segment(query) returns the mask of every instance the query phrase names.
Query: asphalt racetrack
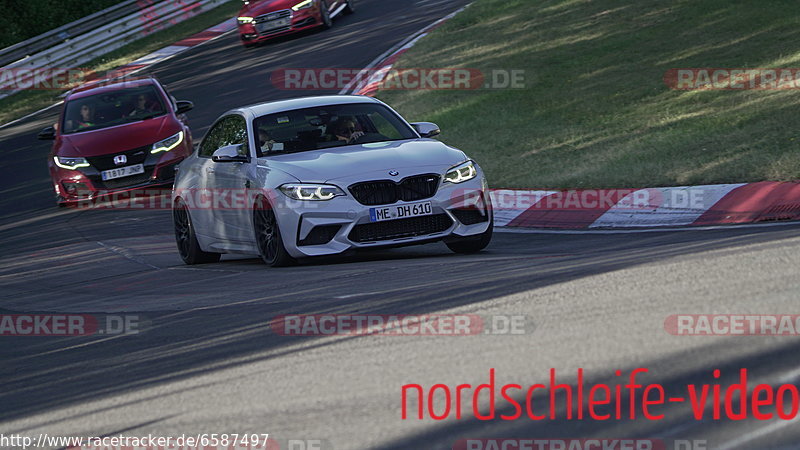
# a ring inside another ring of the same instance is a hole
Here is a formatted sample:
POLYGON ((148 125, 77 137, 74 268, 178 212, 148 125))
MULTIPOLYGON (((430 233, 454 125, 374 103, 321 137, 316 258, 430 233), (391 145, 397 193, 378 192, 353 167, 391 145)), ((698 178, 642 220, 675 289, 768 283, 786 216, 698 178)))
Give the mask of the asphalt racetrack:
MULTIPOLYGON (((665 331, 664 320, 672 314, 794 314, 800 297, 800 228, 794 224, 635 233, 590 233, 498 232, 487 250, 472 256, 454 255, 442 244, 358 253, 281 269, 269 269, 257 258, 223 256, 221 263, 189 267, 182 263, 175 248, 170 211, 56 209, 46 166, 49 143, 35 140, 36 132, 55 121, 56 108, 0 130, 0 163, 3 173, 0 200, 0 314, 58 313, 135 316, 142 327, 138 334, 65 337, 3 336, 0 351, 0 433, 35 436, 192 435, 207 433, 268 433, 280 443, 322 443, 321 448, 450 448, 461 438, 616 438, 661 439, 672 449, 676 440, 705 442, 708 448, 797 448, 800 432, 797 421, 695 420, 687 403, 662 406, 663 420, 553 420, 401 419, 401 385, 485 384, 493 367, 498 383, 545 384, 553 367, 567 384, 573 382, 579 367, 593 383, 613 381, 615 370, 649 369, 637 381, 662 384, 667 393, 678 395, 691 383, 735 383, 741 368, 747 368, 751 382, 775 385, 800 381, 797 337, 753 336, 675 336, 665 331), (281 336, 270 330, 269 321, 283 314, 468 314, 525 317, 525 333, 460 336, 281 336)), ((249 50, 242 48, 235 32, 190 50, 152 69, 179 99, 194 100, 196 107, 189 115, 196 140, 223 111, 240 105, 298 96, 297 92, 274 90, 268 78, 272 69, 294 67, 362 67, 410 34, 468 2, 404 1, 360 0, 356 14, 339 18, 332 30, 304 34, 249 50)))

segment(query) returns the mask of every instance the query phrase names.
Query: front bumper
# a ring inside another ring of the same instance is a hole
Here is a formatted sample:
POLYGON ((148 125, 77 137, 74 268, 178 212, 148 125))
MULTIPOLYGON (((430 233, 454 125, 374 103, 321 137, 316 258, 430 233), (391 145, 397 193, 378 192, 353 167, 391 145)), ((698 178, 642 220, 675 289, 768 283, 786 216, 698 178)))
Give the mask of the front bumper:
MULTIPOLYGON (((467 182, 458 184, 442 183, 434 196, 426 199, 407 202, 400 201, 392 205, 412 204, 431 201, 432 215, 378 222, 371 222, 369 209, 381 206, 364 206, 349 194, 326 201, 295 201, 279 193, 278 198, 272 199, 286 250, 295 258, 338 254, 353 249, 411 245, 433 241, 478 235, 485 232, 491 224, 491 205, 485 182, 481 176, 467 182)), ((347 192, 347 186, 339 186, 343 191, 347 192)))
POLYGON ((239 24, 238 27, 240 38, 243 44, 250 45, 265 41, 290 34, 299 32, 320 26, 322 25, 319 9, 315 8, 309 8, 309 9, 291 13, 291 25, 288 27, 259 33, 256 29, 254 24, 250 23, 246 24, 239 24))
POLYGON ((69 205, 89 200, 100 200, 111 195, 151 187, 171 186, 175 177, 175 169, 180 162, 188 156, 187 150, 182 146, 171 151, 160 154, 150 154, 149 151, 142 157, 142 161, 135 160, 134 163, 140 163, 144 165, 144 173, 111 180, 103 182, 100 171, 108 169, 103 167, 97 167, 98 163, 90 161, 93 165, 75 170, 70 170, 59 167, 50 161, 50 172, 58 205, 69 205))

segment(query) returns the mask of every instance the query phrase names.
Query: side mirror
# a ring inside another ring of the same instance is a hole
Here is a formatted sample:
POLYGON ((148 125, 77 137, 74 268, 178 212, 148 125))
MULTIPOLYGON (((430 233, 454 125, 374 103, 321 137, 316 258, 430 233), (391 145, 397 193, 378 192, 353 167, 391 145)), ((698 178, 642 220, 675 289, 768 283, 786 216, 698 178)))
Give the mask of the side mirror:
POLYGON ((246 162, 250 159, 240 153, 243 146, 242 144, 237 144, 233 145, 229 145, 218 149, 212 154, 212 161, 219 163, 230 162, 246 162))
POLYGON ((176 102, 176 114, 183 114, 193 109, 195 107, 194 106, 193 102, 184 100, 180 100, 176 102))
POLYGON ((55 129, 53 126, 42 129, 36 137, 40 140, 54 140, 55 138, 55 129))
POLYGON ((436 136, 441 133, 440 128, 436 124, 428 122, 420 122, 416 123, 411 123, 412 127, 416 130, 419 135, 424 138, 431 138, 436 136))

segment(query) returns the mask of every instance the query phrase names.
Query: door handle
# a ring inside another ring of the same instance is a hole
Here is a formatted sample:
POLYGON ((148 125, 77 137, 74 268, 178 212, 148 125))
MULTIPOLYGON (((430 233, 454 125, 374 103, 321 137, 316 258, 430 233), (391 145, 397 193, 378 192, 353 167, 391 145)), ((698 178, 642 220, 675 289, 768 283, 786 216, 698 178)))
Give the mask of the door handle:
POLYGON ((211 167, 207 167, 206 170, 207 173, 211 174, 215 173, 215 168, 211 167))

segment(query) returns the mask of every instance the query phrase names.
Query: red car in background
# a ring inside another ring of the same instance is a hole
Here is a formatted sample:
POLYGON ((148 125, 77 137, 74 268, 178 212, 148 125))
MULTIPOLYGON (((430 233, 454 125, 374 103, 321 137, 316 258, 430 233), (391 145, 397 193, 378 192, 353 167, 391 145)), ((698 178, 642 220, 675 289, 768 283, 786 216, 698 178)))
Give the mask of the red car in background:
POLYGON ((246 0, 239 14, 238 21, 238 28, 242 42, 247 47, 275 37, 316 27, 330 28, 332 24, 332 19, 342 13, 348 14, 354 12, 354 0, 260 0, 250 1, 246 0))
POLYGON ((185 114, 194 107, 190 101, 176 101, 154 77, 119 81, 100 80, 81 86, 67 93, 58 123, 39 132, 38 139, 54 141, 49 158, 49 168, 58 204, 63 206, 128 190, 172 184, 175 176, 175 166, 192 152, 192 138, 185 114))

